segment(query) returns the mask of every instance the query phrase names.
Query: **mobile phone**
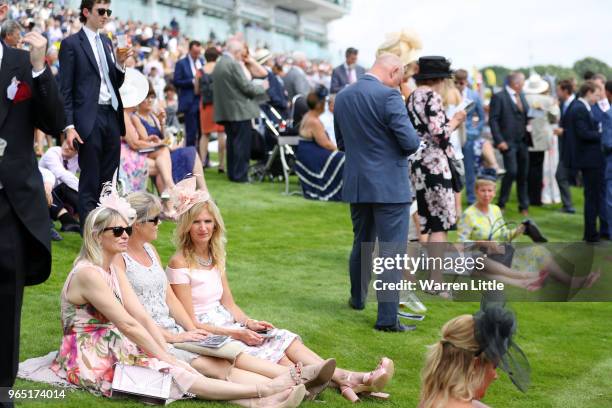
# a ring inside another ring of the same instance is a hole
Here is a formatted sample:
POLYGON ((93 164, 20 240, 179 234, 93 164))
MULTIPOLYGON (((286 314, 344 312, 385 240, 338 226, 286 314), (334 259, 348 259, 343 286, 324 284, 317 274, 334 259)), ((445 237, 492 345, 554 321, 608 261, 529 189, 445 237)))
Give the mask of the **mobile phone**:
POLYGON ((468 98, 466 98, 458 105, 457 109, 460 110, 465 110, 466 112, 473 108, 476 102, 468 98))

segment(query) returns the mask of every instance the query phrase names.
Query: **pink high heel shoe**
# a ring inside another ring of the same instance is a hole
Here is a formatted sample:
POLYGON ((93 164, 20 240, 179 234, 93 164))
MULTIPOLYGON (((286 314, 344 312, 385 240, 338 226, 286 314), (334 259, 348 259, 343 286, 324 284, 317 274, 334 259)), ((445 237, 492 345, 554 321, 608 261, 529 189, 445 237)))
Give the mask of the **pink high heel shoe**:
MULTIPOLYGON (((360 394, 381 399, 388 399, 389 394, 381 392, 392 378, 394 374, 394 363, 390 358, 383 357, 375 370, 364 375, 363 383, 352 386, 350 385, 344 385, 340 386, 341 395, 352 403, 360 402, 359 394, 360 394)), ((346 379, 346 383, 350 384, 353 373, 350 373, 346 379)))

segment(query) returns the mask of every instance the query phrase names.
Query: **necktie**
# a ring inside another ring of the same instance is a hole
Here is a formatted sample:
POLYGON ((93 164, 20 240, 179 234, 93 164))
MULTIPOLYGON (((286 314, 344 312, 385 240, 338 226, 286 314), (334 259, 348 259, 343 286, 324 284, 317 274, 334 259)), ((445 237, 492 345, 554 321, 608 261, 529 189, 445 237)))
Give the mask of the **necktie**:
POLYGON ((521 98, 519 93, 517 93, 515 94, 517 107, 518 108, 520 112, 523 112, 524 108, 522 103, 521 98))
POLYGON ((66 170, 68 170, 68 160, 64 159, 63 160, 63 165, 66 170))
POLYGON ((118 100, 111 82, 109 75, 109 69, 106 57, 100 36, 96 33, 96 45, 99 58, 103 74, 104 80, 108 88, 111 95, 111 103, 114 110, 118 110, 118 100))

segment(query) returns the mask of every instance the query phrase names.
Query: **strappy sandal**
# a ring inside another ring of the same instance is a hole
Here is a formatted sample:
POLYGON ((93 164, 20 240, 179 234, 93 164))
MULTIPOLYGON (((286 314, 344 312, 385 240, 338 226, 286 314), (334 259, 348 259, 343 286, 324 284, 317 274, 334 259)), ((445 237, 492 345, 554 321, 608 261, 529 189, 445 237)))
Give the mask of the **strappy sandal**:
MULTIPOLYGON (((352 403, 360 402, 359 396, 367 396, 382 399, 389 399, 389 394, 381 392, 392 378, 394 374, 394 362, 390 359, 385 357, 380 360, 379 364, 375 370, 364 375, 363 383, 354 386, 346 385, 341 385, 340 387, 341 395, 352 403)), ((351 382, 351 376, 354 374, 350 372, 346 379, 347 384, 351 382)))
POLYGON ((301 383, 305 385, 308 392, 306 399, 309 400, 314 400, 329 384, 336 368, 336 359, 330 358, 319 364, 304 366, 300 363, 296 364, 300 373, 301 379, 301 383))

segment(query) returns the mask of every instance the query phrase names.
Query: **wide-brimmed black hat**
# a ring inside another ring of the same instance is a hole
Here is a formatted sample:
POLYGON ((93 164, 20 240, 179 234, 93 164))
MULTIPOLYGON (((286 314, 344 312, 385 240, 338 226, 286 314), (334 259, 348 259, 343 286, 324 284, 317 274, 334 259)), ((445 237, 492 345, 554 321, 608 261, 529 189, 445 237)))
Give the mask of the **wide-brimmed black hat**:
POLYGON ((454 73, 454 71, 450 69, 451 63, 449 60, 441 56, 425 56, 418 59, 419 72, 414 77, 415 80, 419 80, 443 78, 450 78, 454 73))

